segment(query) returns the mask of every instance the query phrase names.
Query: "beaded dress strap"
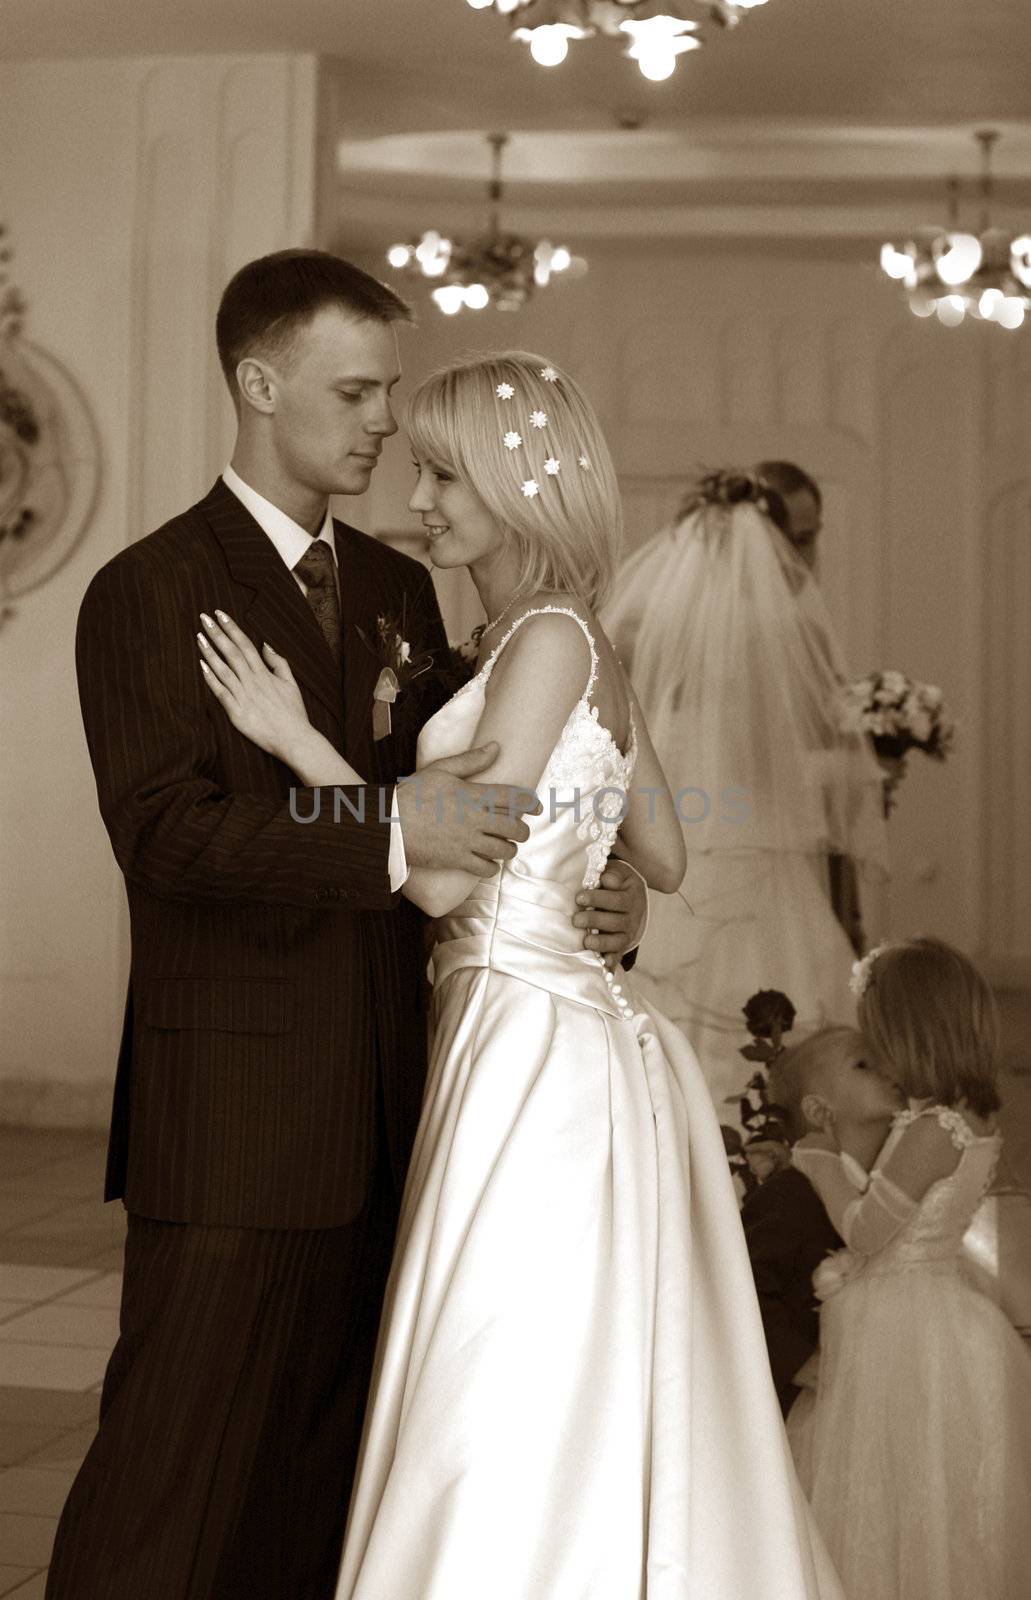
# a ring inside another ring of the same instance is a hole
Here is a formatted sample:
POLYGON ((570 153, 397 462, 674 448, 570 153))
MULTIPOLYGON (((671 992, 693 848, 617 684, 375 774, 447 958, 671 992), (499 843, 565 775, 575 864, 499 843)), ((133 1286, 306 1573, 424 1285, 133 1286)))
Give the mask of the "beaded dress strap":
POLYGON ((957 1109, 940 1105, 931 1105, 916 1109, 908 1109, 897 1114, 893 1120, 893 1127, 905 1127, 925 1116, 933 1116, 942 1128, 947 1132, 954 1147, 961 1151, 976 1141, 978 1136, 957 1109))
POLYGON ((578 624, 585 636, 589 645, 591 657, 591 671, 586 687, 581 698, 585 701, 589 699, 598 675, 599 660, 593 636, 586 624, 573 608, 551 605, 541 607, 529 609, 515 620, 492 651, 481 672, 482 680, 486 682, 499 655, 516 631, 528 618, 539 615, 558 614, 570 617, 578 624))

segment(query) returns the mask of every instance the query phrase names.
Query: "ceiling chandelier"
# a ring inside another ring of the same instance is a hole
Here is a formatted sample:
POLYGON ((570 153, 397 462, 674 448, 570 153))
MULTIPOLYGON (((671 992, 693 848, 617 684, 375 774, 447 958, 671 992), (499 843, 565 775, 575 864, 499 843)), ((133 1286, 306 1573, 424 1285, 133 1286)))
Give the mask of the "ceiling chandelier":
POLYGON ((902 243, 884 243, 879 262, 887 276, 902 283, 911 311, 920 318, 935 315, 944 326, 958 326, 968 315, 1012 330, 1020 327, 1031 308, 1031 230, 1018 235, 991 226, 992 175, 991 166, 992 148, 999 134, 987 129, 975 135, 981 146, 982 166, 979 189, 981 205, 978 232, 964 231, 959 224, 959 180, 950 180, 947 227, 926 230, 902 243))
POLYGON ((502 152, 510 136, 498 132, 487 136, 492 152, 492 173, 488 188, 489 213, 487 233, 467 243, 450 239, 432 229, 418 239, 392 246, 386 256, 391 267, 440 281, 430 294, 441 311, 452 316, 464 308, 478 311, 492 305, 498 310, 519 311, 536 288, 546 286, 553 274, 567 271, 574 262, 568 249, 545 240, 534 242, 519 235, 503 231, 500 220, 502 152))
POLYGON ((679 54, 702 47, 706 40, 706 28, 732 29, 746 12, 767 0, 466 0, 475 11, 492 9, 508 19, 512 38, 528 43, 533 60, 546 67, 557 66, 567 57, 570 41, 602 35, 627 42, 626 55, 636 61, 644 77, 659 82, 673 75, 679 54))

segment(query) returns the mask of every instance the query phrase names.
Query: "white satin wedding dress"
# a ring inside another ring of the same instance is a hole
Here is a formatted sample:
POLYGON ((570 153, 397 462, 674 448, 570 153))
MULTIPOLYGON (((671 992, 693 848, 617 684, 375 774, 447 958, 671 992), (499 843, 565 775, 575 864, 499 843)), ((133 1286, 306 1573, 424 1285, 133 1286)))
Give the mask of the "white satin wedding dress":
MULTIPOLYGON (((638 1008, 626 983, 614 981, 571 923, 577 892, 601 876, 618 823, 605 817, 605 788, 625 789, 634 770, 635 744, 623 755, 589 703, 598 662, 591 639, 592 673, 537 786, 545 807, 515 859, 436 924, 434 1044, 423 1114, 409 1174, 336 1600, 781 1600, 841 1600, 841 1591, 797 1484, 774 1392, 734 1191, 708 1089, 689 1045, 665 1018, 638 1008)), ((481 671, 428 722, 418 742, 421 765, 472 746, 494 660, 511 632, 481 671)))

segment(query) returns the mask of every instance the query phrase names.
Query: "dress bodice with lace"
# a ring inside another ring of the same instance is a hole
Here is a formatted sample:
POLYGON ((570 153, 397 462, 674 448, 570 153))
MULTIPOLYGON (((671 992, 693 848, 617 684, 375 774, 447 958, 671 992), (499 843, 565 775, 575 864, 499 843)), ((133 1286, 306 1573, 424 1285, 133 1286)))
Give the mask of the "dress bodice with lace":
POLYGON ((532 616, 555 613, 571 617, 585 633, 592 657, 586 688, 571 711, 536 789, 543 806, 542 814, 526 819, 531 835, 494 878, 481 882, 463 903, 438 921, 434 968, 437 983, 462 966, 487 966, 525 978, 533 971, 547 988, 614 1014, 626 1014, 630 1005, 597 954, 582 949, 582 932, 572 925, 578 891, 598 884, 615 839, 637 758, 636 731, 631 720, 627 750, 622 752, 611 732, 601 724, 591 698, 598 674, 598 653, 589 628, 572 608, 550 605, 526 611, 509 629, 478 672, 423 726, 418 743, 418 767, 471 747, 484 708, 486 687, 497 659, 516 631, 532 616))
POLYGON ((962 1155, 954 1171, 931 1186, 910 1218, 884 1248, 871 1258, 867 1272, 896 1272, 908 1267, 936 1263, 960 1270, 964 1237, 973 1217, 993 1179, 1001 1150, 1001 1136, 996 1132, 978 1136, 957 1109, 940 1106, 914 1106, 898 1114, 875 1165, 883 1167, 905 1131, 918 1117, 934 1116, 962 1155))

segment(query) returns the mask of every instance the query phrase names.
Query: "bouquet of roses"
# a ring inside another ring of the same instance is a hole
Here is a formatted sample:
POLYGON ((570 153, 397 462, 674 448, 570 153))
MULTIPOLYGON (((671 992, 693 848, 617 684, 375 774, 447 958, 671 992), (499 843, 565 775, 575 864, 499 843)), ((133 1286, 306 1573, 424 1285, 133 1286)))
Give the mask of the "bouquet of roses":
POLYGON ((906 756, 915 749, 937 760, 944 760, 954 741, 955 725, 944 707, 942 691, 934 685, 920 683, 897 671, 890 670, 870 674, 846 686, 843 697, 842 722, 844 731, 868 736, 885 773, 885 815, 890 814, 894 801, 894 793, 905 774, 906 756))

